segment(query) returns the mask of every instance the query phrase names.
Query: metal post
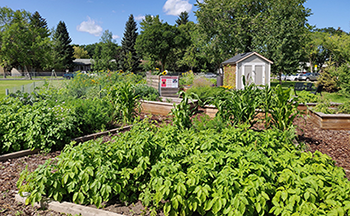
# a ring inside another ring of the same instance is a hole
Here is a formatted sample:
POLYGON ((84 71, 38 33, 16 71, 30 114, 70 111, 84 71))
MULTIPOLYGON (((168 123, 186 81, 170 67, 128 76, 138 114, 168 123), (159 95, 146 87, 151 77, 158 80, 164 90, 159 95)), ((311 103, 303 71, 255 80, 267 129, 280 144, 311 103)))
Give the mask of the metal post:
POLYGON ((5 92, 6 92, 6 96, 9 95, 9 89, 6 89, 5 92))
POLYGON ((24 93, 24 85, 21 86, 22 93, 24 93))

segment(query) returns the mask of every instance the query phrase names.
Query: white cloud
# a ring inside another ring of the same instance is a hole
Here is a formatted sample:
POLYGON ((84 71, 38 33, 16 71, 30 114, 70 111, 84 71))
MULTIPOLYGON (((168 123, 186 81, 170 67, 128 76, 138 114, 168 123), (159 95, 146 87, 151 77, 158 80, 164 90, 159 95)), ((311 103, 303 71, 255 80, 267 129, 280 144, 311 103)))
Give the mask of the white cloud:
POLYGON ((117 35, 113 35, 112 37, 113 39, 117 39, 121 37, 117 35))
POLYGON ((138 15, 140 16, 136 16, 135 19, 136 21, 140 21, 144 19, 145 17, 146 16, 138 15))
POLYGON ((190 12, 193 6, 193 5, 189 3, 189 0, 167 0, 164 6, 163 7, 163 11, 166 12, 167 15, 172 15, 177 16, 181 14, 181 12, 188 11, 186 12, 190 12))
POLYGON ((88 32, 88 33, 96 36, 100 36, 101 35, 103 30, 101 26, 95 23, 94 19, 93 21, 88 15, 88 20, 86 21, 84 21, 76 27, 77 30, 81 32, 88 32))

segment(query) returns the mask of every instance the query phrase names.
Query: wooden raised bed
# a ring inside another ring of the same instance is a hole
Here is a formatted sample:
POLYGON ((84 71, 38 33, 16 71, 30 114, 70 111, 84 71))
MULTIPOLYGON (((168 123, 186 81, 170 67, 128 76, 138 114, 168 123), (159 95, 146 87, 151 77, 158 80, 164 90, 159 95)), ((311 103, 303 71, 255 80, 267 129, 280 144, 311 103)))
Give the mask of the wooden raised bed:
MULTIPOLYGON (((169 114, 174 107, 174 103, 176 105, 180 103, 183 100, 180 98, 174 98, 166 97, 162 97, 162 102, 158 101, 145 101, 147 100, 141 101, 141 111, 144 113, 149 113, 155 115, 161 115, 165 116, 169 114)), ((198 100, 192 100, 194 101, 189 100, 189 104, 191 105, 191 110, 192 108, 194 112, 195 111, 198 109, 198 100)))
POLYGON ((335 130, 350 130, 350 114, 326 114, 319 112, 315 112, 311 110, 309 110, 309 120, 313 123, 318 126, 322 129, 335 130))
POLYGON ((218 111, 218 109, 213 105, 205 105, 204 107, 205 111, 205 115, 206 113, 210 118, 214 118, 216 114, 218 111))
MULTIPOLYGON (((309 106, 310 107, 314 107, 318 104, 316 103, 308 103, 304 104, 300 103, 298 106, 298 110, 307 110, 309 106)), ((336 107, 342 104, 340 103, 336 103, 332 102, 330 103, 331 107, 336 107)))

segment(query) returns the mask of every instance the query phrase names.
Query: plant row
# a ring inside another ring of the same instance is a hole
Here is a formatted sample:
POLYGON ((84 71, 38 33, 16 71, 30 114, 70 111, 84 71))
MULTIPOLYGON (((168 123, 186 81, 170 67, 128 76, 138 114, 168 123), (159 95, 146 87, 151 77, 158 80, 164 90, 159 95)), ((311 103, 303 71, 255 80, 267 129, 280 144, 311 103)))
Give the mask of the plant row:
POLYGON ((215 120, 207 121, 195 121, 191 129, 181 130, 174 126, 157 127, 145 122, 135 125, 131 131, 112 137, 111 141, 105 142, 101 139, 80 144, 74 147, 74 143, 66 147, 57 160, 48 161, 32 173, 24 170, 17 184, 21 192, 30 192, 27 203, 39 202, 45 196, 60 201, 64 200, 82 204, 94 204, 100 208, 103 201, 108 201, 115 197, 124 202, 133 202, 140 200, 155 212, 161 208, 166 215, 190 215, 198 213, 204 215, 345 215, 350 213, 350 184, 343 169, 334 165, 330 157, 319 152, 312 153, 300 151, 293 143, 296 134, 289 130, 270 129, 262 132, 251 130, 246 126, 229 127, 225 126, 213 128, 207 126, 215 124, 215 120))
POLYGON ((91 86, 88 88, 91 94, 91 98, 81 85, 89 79, 83 76, 75 78, 66 88, 59 89, 55 88, 49 88, 37 89, 33 94, 21 93, 13 94, 9 97, 5 98, 0 101, 0 139, 3 144, 0 148, 0 154, 18 151, 20 150, 37 148, 47 151, 61 149, 73 138, 111 128, 118 124, 124 124, 133 121, 139 105, 139 98, 144 97, 159 97, 153 90, 146 87, 142 84, 136 85, 125 78, 131 79, 131 76, 126 75, 123 80, 127 82, 119 82, 114 85, 111 84, 101 89, 91 86), (77 94, 73 94, 75 88, 77 94))

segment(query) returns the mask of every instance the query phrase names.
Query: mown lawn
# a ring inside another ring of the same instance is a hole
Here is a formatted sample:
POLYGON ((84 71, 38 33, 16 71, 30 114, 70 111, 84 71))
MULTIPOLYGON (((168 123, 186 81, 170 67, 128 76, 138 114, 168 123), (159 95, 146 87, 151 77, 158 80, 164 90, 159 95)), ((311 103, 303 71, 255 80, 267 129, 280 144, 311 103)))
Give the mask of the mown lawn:
MULTIPOLYGON (((20 88, 23 85, 27 85, 32 83, 34 82, 38 83, 39 82, 44 82, 44 80, 0 80, 0 98, 2 98, 6 96, 6 89, 9 89, 11 94, 14 87, 20 88)), ((62 84, 64 80, 48 80, 47 82, 51 85, 58 86, 62 84)))
MULTIPOLYGON (((334 93, 322 92, 322 98, 329 100, 332 102, 340 103, 344 103, 345 102, 350 101, 350 97, 347 97, 339 93, 334 93)), ((294 89, 294 86, 296 82, 301 82, 299 81, 282 81, 282 88, 290 88, 294 89)), ((279 83, 279 81, 275 80, 276 81, 271 81, 271 87, 274 87, 278 85, 279 83)), ((315 87, 315 82, 314 85, 315 87)), ((294 91, 293 92, 294 94, 294 91)))

